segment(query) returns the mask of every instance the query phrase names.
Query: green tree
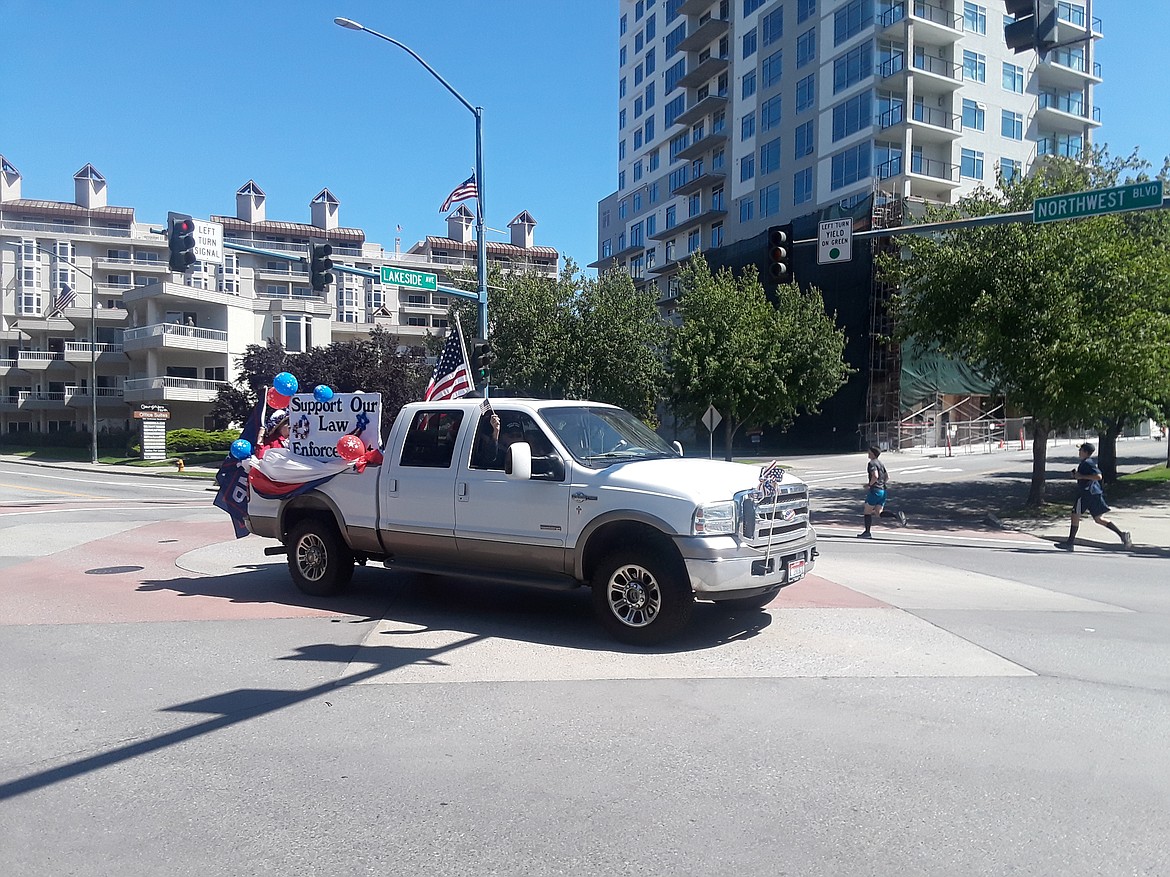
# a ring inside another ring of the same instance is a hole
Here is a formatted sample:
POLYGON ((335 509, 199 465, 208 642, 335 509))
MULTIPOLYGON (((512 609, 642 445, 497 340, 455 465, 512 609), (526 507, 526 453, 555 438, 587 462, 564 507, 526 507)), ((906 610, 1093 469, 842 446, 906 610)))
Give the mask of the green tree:
MULTIPOLYGON (((909 258, 882 256, 879 267, 903 288, 893 301, 899 336, 937 345, 944 352, 967 361, 1001 388, 1010 403, 1033 416, 1033 473, 1027 504, 1040 506, 1044 497, 1047 438, 1054 428, 1137 416, 1140 399, 1156 399, 1166 383, 1151 380, 1159 370, 1159 353, 1150 339, 1164 329, 1164 307, 1157 304, 1159 286, 1165 299, 1166 274, 1140 253, 1132 218, 1116 215, 1036 225, 1016 222, 959 229, 928 236, 904 236, 898 239, 909 251, 909 258)), ((1051 157, 1017 181, 998 180, 995 190, 981 188, 952 207, 928 210, 927 221, 1028 211, 1037 197, 1115 185, 1124 173, 1141 173, 1146 165, 1135 155, 1112 160, 1103 152, 1086 162, 1051 157)))
POLYGON ((730 459, 734 434, 745 424, 789 426, 799 411, 813 412, 843 384, 850 371, 844 360, 845 337, 834 316, 826 314, 820 291, 813 287, 804 293, 794 284, 780 285, 773 304, 765 294, 754 267, 748 267, 740 278, 726 268, 713 275, 701 254, 692 258, 680 273, 682 325, 673 332, 668 363, 675 411, 698 420, 711 403, 723 415, 725 459, 730 459))

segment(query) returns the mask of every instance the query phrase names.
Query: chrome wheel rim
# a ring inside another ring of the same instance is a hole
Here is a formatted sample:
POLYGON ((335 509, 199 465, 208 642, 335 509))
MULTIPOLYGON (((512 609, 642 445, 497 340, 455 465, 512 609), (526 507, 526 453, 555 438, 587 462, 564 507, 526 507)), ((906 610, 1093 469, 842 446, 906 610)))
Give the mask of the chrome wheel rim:
POLYGON ((619 567, 611 574, 606 587, 608 607, 614 616, 625 625, 634 628, 646 627, 656 619, 661 610, 662 602, 661 588, 655 576, 644 567, 636 564, 628 564, 619 567))
POLYGON ((327 550, 323 540, 316 533, 308 533, 297 543, 296 558, 297 567, 303 577, 307 580, 316 582, 324 577, 327 567, 327 550))

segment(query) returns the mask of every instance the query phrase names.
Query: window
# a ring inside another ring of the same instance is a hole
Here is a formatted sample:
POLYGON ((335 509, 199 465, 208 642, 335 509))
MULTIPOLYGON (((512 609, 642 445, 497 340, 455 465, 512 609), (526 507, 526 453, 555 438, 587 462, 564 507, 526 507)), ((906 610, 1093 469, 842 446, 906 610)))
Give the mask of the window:
POLYGON ((602 242, 601 253, 602 260, 612 257, 612 239, 607 239, 602 242))
POLYGON ((985 109, 981 104, 969 99, 963 99, 962 104, 962 117, 964 129, 981 131, 985 130, 985 109))
POLYGON ((619 99, 624 98, 627 92, 627 81, 625 77, 622 77, 619 81, 619 99))
POLYGON ((685 75, 686 69, 686 60, 685 56, 665 71, 665 94, 672 92, 677 85, 679 80, 685 75))
POLYGON ((1003 80, 1002 85, 1004 89, 1016 93, 1022 94, 1024 90, 1024 71, 1022 66, 1017 65, 1007 62, 1003 62, 1003 80))
POLYGON ((777 94, 760 105, 759 112, 760 132, 763 133, 780 124, 781 118, 781 96, 777 94))
POLYGON ((743 0, 743 16, 745 18, 754 12, 764 4, 768 0, 743 0))
POLYGON ((637 0, 635 7, 635 22, 639 21, 643 16, 645 7, 644 4, 644 0, 637 0))
POLYGON ((624 130, 626 126, 627 122, 627 112, 624 108, 619 111, 619 131, 624 130))
POLYGON ((695 217, 702 213, 701 193, 691 193, 688 199, 688 217, 695 217))
POLYGON ((625 171, 621 170, 618 174, 618 189, 621 190, 625 188, 625 171))
POLYGON ((986 8, 975 3, 971 2, 964 2, 964 30, 971 33, 986 34, 986 8))
POLYGON ((797 19, 798 23, 804 21, 816 12, 816 0, 797 0, 797 19))
POLYGON ((686 97, 684 93, 671 100, 665 105, 664 112, 664 126, 668 127, 672 125, 677 117, 682 113, 685 108, 686 97))
POLYGON ((744 223, 751 221, 754 215, 754 200, 749 197, 741 200, 739 204, 739 222, 744 223))
POLYGON ((968 50, 964 50, 963 57, 964 81, 986 82, 986 56, 982 54, 973 52, 968 50))
POLYGON ((753 28, 742 36, 742 57, 746 59, 755 53, 757 48, 757 29, 753 28))
POLYGON ((766 47, 782 38, 783 34, 783 4, 761 18, 762 45, 766 47))
POLYGON ((962 148, 961 152, 960 175, 964 177, 982 180, 984 171, 984 153, 982 152, 966 148, 962 148))
POLYGON ((665 228, 670 229, 676 225, 676 205, 671 205, 666 208, 665 215, 665 228))
POLYGON ((635 100, 634 105, 634 118, 637 119, 641 117, 644 109, 644 105, 642 96, 638 96, 635 100))
MULTIPOLYGON (((649 171, 654 171, 658 169, 660 163, 659 152, 656 148, 653 152, 649 153, 649 171)), ((652 204, 654 200, 652 196, 651 200, 652 204)), ((651 120, 646 124, 650 125, 651 120)))
POLYGON ((832 139, 834 143, 872 124, 873 113, 872 104, 872 92, 868 89, 855 96, 835 106, 832 112, 832 139))
POLYGON ((311 321, 308 316, 286 315, 273 316, 273 338, 283 345, 286 351, 293 352, 304 352, 312 348, 311 321))
POLYGON ((670 139, 670 157, 672 162, 676 160, 679 153, 688 147, 689 143, 689 131, 684 132, 670 139))
POLYGON ((766 88, 772 85, 780 80, 782 72, 782 50, 778 50, 763 60, 761 67, 761 87, 766 88))
POLYGON ((619 141, 619 145, 618 154, 619 160, 624 160, 626 155, 626 142, 624 138, 619 141))
POLYGON ((655 48, 650 48, 647 52, 643 63, 645 75, 648 77, 654 73, 656 68, 655 53, 655 48))
POLYGON ((831 160, 831 189, 835 191, 869 176, 871 171, 871 145, 870 141, 864 141, 833 156, 831 160))
POLYGON ((867 41, 834 60, 834 94, 838 93, 872 75, 874 66, 873 61, 873 45, 871 41, 867 41))
POLYGON ((755 172, 755 163, 754 154, 742 157, 740 164, 740 176, 741 182, 754 178, 755 172))
POLYGON ((780 200, 780 189, 778 183, 774 183, 760 190, 759 197, 760 208, 759 213, 760 217, 763 218, 777 214, 779 212, 780 200))
POLYGON ((639 63, 635 68, 634 73, 634 85, 637 86, 641 84, 644 78, 643 64, 639 63))
POLYGON ((694 253, 700 249, 701 245, 701 229, 694 229, 688 233, 688 254, 694 253))
POLYGON ((1021 162, 1006 157, 1001 159, 1000 164, 1000 172, 1004 181, 1010 183, 1018 180, 1021 176, 1021 162))
POLYGON ((796 67, 799 69, 816 58, 816 45, 815 26, 797 37, 796 46, 796 67))
POLYGON ((756 72, 753 70, 747 73, 742 77, 741 86, 741 98, 745 99, 755 93, 756 89, 756 72))
POLYGON ((670 32, 666 34, 664 42, 664 57, 668 59, 677 51, 680 44, 685 38, 686 34, 686 22, 684 21, 670 32))
POLYGON ((797 159, 805 155, 811 154, 814 150, 814 124, 811 120, 798 126, 795 130, 795 147, 794 154, 797 159))
POLYGON ((845 5, 836 11, 834 18, 834 46, 839 45, 858 33, 873 22, 874 0, 851 0, 845 5))
POLYGON ((430 411, 417 411, 404 441, 400 465, 406 467, 450 468, 463 416, 463 411, 430 411))
MULTIPOLYGON (((633 181, 636 182, 640 181, 643 175, 643 165, 640 159, 633 164, 633 181)), ((641 146, 640 137, 641 139, 641 132, 637 131, 635 137, 635 149, 641 146)))
POLYGON ((1001 129, 1002 136, 1014 140, 1019 141, 1023 139, 1023 119, 1022 114, 1013 112, 1006 110, 1002 110, 1001 129))
POLYGON ((744 116, 741 121, 741 141, 746 140, 754 136, 755 130, 755 114, 752 112, 744 116))
POLYGON ((810 74, 797 82, 796 87, 796 113, 799 114, 813 106, 815 101, 815 74, 810 74))
POLYGON ((780 165, 780 150, 781 142, 779 136, 760 147, 760 158, 759 163, 761 176, 771 173, 779 169, 780 165))
POLYGON ((619 66, 625 66, 627 63, 627 47, 624 45, 620 47, 619 54, 619 66))
POLYGON ((711 158, 711 169, 712 173, 718 173, 723 170, 725 161, 725 151, 723 147, 720 147, 713 152, 711 158))
POLYGON ((628 206, 629 204, 628 199, 623 198, 619 201, 618 210, 618 215, 619 219, 625 219, 628 214, 628 206))
POLYGON ((667 0, 666 5, 665 19, 667 24, 674 20, 679 14, 679 8, 681 5, 682 0, 667 0))
POLYGON ((793 183, 793 202, 795 206, 806 202, 812 200, 813 173, 812 168, 805 168, 795 173, 793 183))
POLYGON ((723 224, 717 222, 712 225, 710 231, 710 248, 716 248, 723 245, 723 224))
POLYGON ((644 106, 647 111, 654 107, 655 101, 655 82, 651 82, 647 84, 644 94, 644 106))
POLYGON ((627 27, 628 23, 626 15, 621 15, 619 22, 619 35, 625 35, 627 31, 627 27))
POLYGON ((632 195, 632 207, 633 215, 638 215, 636 214, 642 210, 642 195, 639 190, 632 195))
POLYGON ((654 39, 656 35, 656 24, 655 15, 651 14, 647 19, 645 26, 645 36, 647 43, 648 43, 654 39))
POLYGON ((635 53, 641 52, 644 47, 644 36, 643 32, 639 31, 635 37, 635 53))
POLYGON ((656 214, 651 214, 645 218, 645 225, 646 237, 651 238, 656 232, 656 214))
POLYGON ((650 116, 646 121, 644 128, 644 143, 648 146, 653 139, 655 134, 655 128, 654 117, 650 116))
POLYGON ((631 247, 640 247, 644 246, 644 227, 641 221, 632 225, 630 230, 629 243, 631 247))

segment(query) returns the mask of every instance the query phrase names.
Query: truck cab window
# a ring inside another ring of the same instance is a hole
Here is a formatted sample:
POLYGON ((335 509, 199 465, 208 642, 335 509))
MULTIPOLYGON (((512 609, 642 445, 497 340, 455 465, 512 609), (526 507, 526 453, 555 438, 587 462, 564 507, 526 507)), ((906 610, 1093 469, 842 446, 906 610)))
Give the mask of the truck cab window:
POLYGON ((484 414, 480 417, 470 462, 471 468, 503 470, 508 448, 514 442, 521 441, 529 443, 534 457, 553 453, 552 444, 531 416, 523 412, 499 409, 484 414), (500 419, 500 431, 497 439, 494 435, 490 419, 494 412, 500 419))
POLYGON ((463 416, 462 411, 419 411, 415 416, 407 432, 403 447, 400 465, 408 467, 450 468, 463 416))

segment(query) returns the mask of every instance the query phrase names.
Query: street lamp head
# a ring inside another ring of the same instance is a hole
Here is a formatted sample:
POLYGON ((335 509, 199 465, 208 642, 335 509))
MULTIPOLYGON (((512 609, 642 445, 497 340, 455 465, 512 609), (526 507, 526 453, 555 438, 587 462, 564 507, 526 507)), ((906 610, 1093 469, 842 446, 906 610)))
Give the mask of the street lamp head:
POLYGON ((350 19, 342 17, 335 17, 334 23, 344 28, 361 31, 365 30, 364 26, 350 19))

